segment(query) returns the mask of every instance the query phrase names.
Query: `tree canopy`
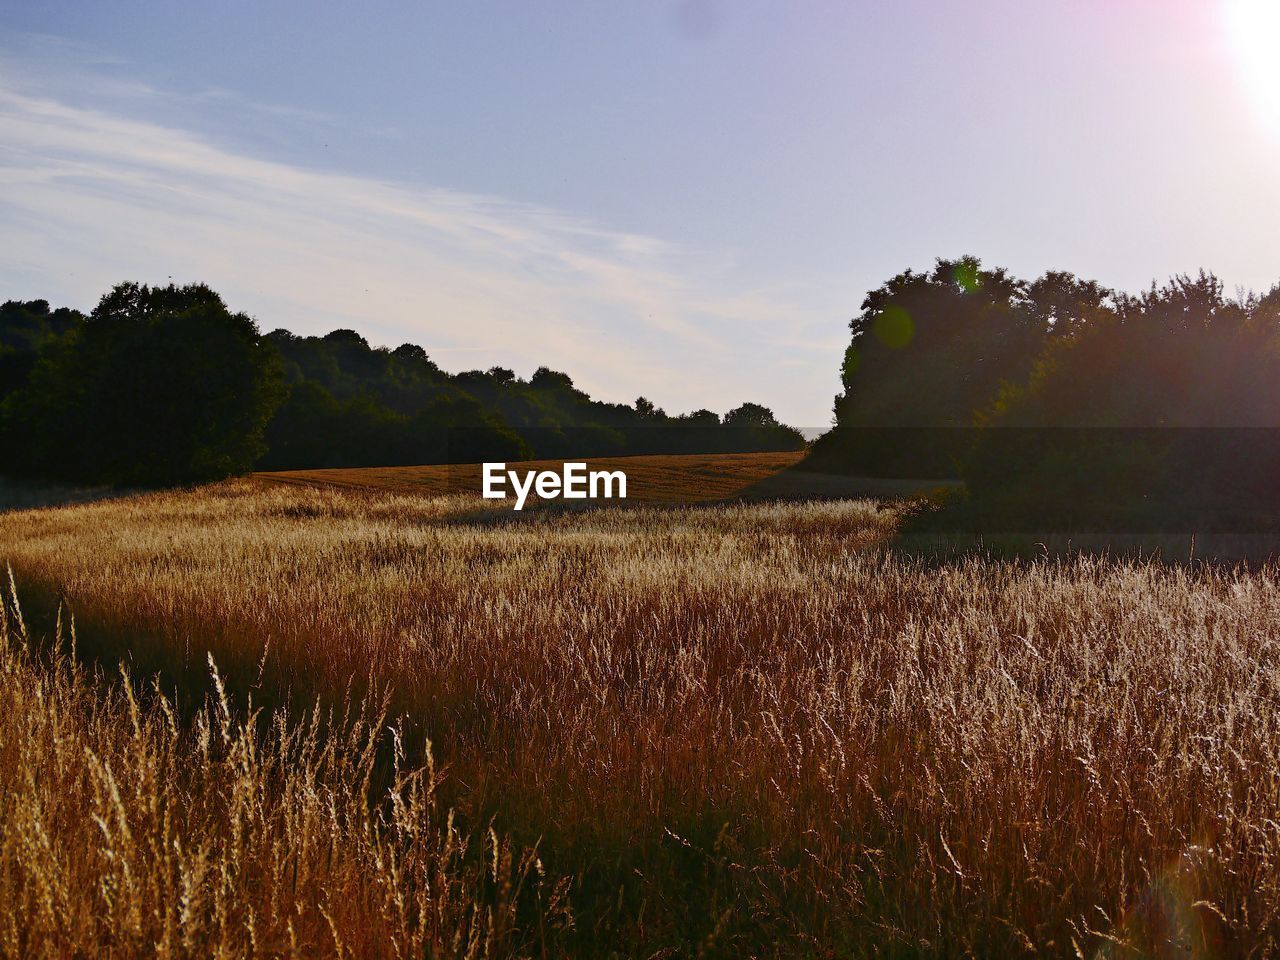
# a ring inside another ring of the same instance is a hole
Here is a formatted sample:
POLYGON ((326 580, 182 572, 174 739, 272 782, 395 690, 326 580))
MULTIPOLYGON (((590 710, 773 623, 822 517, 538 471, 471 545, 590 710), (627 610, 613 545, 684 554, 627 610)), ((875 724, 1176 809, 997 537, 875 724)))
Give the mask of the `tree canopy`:
POLYGON ((51 310, 46 301, 9 302, 0 307, 0 470, 62 479, 139 485, 195 482, 260 469, 370 466, 669 453, 738 452, 802 448, 804 438, 757 404, 746 403, 723 418, 709 410, 671 416, 642 397, 634 406, 595 401, 566 374, 541 366, 526 380, 504 367, 447 374, 420 345, 373 346, 357 331, 342 328, 321 336, 299 336, 279 328, 263 336, 252 318, 232 311, 205 285, 153 287, 126 282, 107 293, 88 318, 73 310, 51 310))
POLYGON ((1047 345, 1024 380, 1006 384, 979 415, 972 448, 962 460, 962 472, 975 500, 987 510, 1015 514, 1035 511, 1068 520, 1108 518, 1133 522, 1240 519, 1273 510, 1280 497, 1280 313, 1280 287, 1265 296, 1225 297, 1222 282, 1204 271, 1197 276, 1180 276, 1139 296, 1118 297, 1113 307, 1047 345))
POLYGON ((1035 522, 1054 517, 1136 517, 1140 511, 1183 519, 1212 508, 1214 498, 1246 513, 1280 498, 1280 326, 1280 286, 1265 295, 1226 296, 1222 282, 1210 273, 1178 277, 1138 295, 1121 294, 1058 270, 1029 283, 966 258, 939 262, 927 275, 906 271, 868 295, 852 324, 833 430, 814 445, 811 467, 885 475, 964 478, 972 502, 1035 522))
POLYGON ((114 287, 87 318, 74 320, 58 335, 54 330, 35 353, 28 377, 4 399, 4 421, 10 456, 20 455, 25 470, 63 478, 123 484, 195 482, 249 470, 265 450, 262 433, 285 392, 276 352, 262 341, 255 323, 247 315, 230 312, 218 295, 204 285, 155 287, 129 283, 114 287))
POLYGON ((1050 337, 1079 323, 1109 298, 1109 291, 1066 273, 1052 273, 1029 285, 1000 269, 987 269, 973 256, 955 260, 938 260, 932 270, 921 274, 908 269, 866 295, 861 312, 850 323, 851 336, 841 368, 842 392, 835 401, 836 429, 815 445, 815 463, 868 473, 924 477, 953 475, 976 410, 988 403, 1003 382, 1023 378, 1050 337))

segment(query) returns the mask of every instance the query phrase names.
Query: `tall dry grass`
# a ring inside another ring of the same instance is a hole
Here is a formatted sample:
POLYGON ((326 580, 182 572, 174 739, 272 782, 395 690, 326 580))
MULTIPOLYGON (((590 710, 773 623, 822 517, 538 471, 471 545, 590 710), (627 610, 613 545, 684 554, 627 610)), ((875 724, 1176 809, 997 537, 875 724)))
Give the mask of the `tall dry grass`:
POLYGON ((65 654, 36 650, 15 600, 7 597, 0 611, 0 887, 0 957, 487 957, 546 956, 559 927, 566 926, 565 884, 547 884, 533 852, 518 850, 492 830, 471 842, 437 801, 434 765, 408 765, 396 731, 367 703, 340 716, 323 716, 317 708, 301 718, 234 711, 214 669, 214 694, 186 728, 159 689, 139 689, 126 670, 108 684, 65 654))
POLYGON ((576 928, 565 950, 598 955, 1265 956, 1275 952, 1280 922, 1280 597, 1275 568, 1172 567, 1120 559, 925 562, 892 551, 893 515, 865 502, 509 514, 457 502, 231 484, 203 490, 0 517, 2 551, 32 590, 62 592, 102 652, 127 650, 139 669, 161 668, 168 679, 201 674, 207 653, 256 696, 343 698, 351 687, 391 684, 393 709, 436 743, 442 794, 476 828, 490 822, 539 849, 550 873, 572 875, 576 928))

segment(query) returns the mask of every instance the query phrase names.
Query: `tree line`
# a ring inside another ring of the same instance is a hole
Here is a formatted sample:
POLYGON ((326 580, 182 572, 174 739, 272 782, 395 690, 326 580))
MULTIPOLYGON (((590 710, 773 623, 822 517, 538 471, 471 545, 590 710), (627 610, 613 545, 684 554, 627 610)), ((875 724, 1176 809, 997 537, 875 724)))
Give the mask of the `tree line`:
POLYGON ((1135 296, 1056 270, 1027 282, 968 258, 938 261, 929 272, 904 271, 868 294, 854 320, 841 371, 843 391, 835 399, 835 428, 815 443, 808 467, 885 476, 964 479, 971 506, 1013 520, 1078 522, 1192 519, 1229 512, 1255 518, 1280 500, 1280 284, 1262 296, 1241 291, 1229 296, 1214 274, 1180 275, 1135 296))
POLYGON ((742 452, 803 448, 804 438, 759 404, 745 403, 721 416, 707 409, 673 417, 642 396, 631 405, 595 401, 565 374, 542 366, 527 380, 502 367, 451 374, 441 369, 421 346, 375 347, 353 330, 336 330, 324 336, 299 336, 281 329, 263 334, 253 318, 230 310, 218 294, 203 284, 157 287, 123 282, 108 292, 88 315, 41 300, 5 302, 0 308, 0 472, 61 480, 128 485, 161 485, 206 481, 259 469, 299 469, 651 454, 742 452))

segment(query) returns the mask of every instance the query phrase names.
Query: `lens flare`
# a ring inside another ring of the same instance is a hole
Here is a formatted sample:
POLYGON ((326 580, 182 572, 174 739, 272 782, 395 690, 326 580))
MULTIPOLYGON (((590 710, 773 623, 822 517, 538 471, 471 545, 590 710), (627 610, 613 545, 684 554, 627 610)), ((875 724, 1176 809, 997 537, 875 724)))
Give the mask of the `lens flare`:
POLYGON ((1225 0, 1224 10, 1226 34, 1235 56, 1238 70, 1250 96, 1255 102, 1263 120, 1276 134, 1280 136, 1280 3, 1275 0, 1225 0))
POLYGON ((909 312, 900 307, 891 305, 885 308, 873 319, 873 331, 876 337, 887 346, 893 349, 900 349, 909 345, 914 336, 914 324, 909 312))

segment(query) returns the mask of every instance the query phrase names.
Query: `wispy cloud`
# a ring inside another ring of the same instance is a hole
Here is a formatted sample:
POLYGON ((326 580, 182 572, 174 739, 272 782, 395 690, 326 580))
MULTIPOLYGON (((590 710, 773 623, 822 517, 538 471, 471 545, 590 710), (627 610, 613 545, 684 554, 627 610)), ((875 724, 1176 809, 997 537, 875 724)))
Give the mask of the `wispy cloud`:
POLYGON ((0 276, 5 296, 40 296, 86 306, 119 279, 206 281, 269 328, 283 326, 302 333, 354 326, 378 343, 418 342, 440 355, 476 366, 500 363, 526 373, 543 363, 568 371, 585 388, 610 400, 630 400, 642 391, 672 409, 719 408, 751 397, 806 422, 828 408, 840 322, 775 289, 744 289, 727 258, 601 226, 581 217, 501 198, 404 185, 255 158, 185 130, 31 90, 0 73, 0 276))

